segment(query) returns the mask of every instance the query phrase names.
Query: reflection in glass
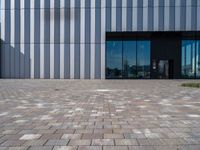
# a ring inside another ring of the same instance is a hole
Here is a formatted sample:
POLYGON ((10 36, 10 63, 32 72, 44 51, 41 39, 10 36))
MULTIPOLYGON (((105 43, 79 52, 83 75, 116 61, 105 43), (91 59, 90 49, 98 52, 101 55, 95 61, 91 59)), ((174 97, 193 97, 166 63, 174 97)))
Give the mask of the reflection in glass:
POLYGON ((136 41, 124 41, 123 44, 123 77, 126 78, 136 78, 137 74, 136 73, 136 41))
POLYGON ((148 41, 138 41, 137 44, 137 77, 140 78, 150 78, 150 42, 148 41))
POLYGON ((121 78, 122 76, 122 41, 107 41, 107 53, 106 57, 107 55, 106 62, 107 62, 106 67, 107 65, 106 70, 106 77, 109 78, 121 78))
POLYGON ((196 43, 196 74, 197 78, 200 78, 200 41, 199 39, 196 43))
POLYGON ((185 40, 183 41, 182 42, 182 76, 185 78, 195 78, 195 69, 196 71, 195 62, 195 56, 196 52, 195 54, 195 49, 196 45, 195 47, 196 41, 194 40, 185 40))
POLYGON ((107 41, 106 60, 106 78, 111 79, 124 78, 128 79, 129 78, 150 78, 150 41, 107 41))

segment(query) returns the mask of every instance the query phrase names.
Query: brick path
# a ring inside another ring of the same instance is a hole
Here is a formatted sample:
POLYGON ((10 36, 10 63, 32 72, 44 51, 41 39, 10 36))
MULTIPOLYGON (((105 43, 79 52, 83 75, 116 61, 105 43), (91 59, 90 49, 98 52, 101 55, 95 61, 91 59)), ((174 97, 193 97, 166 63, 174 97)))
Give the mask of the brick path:
POLYGON ((0 150, 8 149, 13 150, 81 150, 200 150, 200 89, 185 88, 178 86, 185 81, 181 80, 168 81, 162 80, 136 80, 124 81, 120 80, 92 81, 88 80, 84 81, 77 80, 73 81, 67 80, 0 80, 0 150))

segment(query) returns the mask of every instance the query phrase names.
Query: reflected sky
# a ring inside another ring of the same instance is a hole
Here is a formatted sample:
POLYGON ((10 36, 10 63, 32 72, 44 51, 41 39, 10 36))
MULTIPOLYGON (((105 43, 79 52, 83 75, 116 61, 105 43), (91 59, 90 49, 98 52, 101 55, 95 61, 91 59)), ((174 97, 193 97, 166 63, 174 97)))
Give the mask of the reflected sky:
POLYGON ((182 43, 182 76, 185 78, 193 78, 200 77, 200 41, 198 40, 183 40, 182 43))

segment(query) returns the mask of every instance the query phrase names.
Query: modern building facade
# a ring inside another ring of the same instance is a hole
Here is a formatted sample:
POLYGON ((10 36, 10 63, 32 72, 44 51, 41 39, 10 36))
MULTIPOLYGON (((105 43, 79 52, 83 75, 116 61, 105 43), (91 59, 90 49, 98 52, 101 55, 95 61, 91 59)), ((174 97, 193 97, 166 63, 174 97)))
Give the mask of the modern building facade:
POLYGON ((0 0, 1 10, 1 33, 0 66, 1 78, 40 78, 48 79, 50 78, 63 79, 149 79, 154 78, 159 79, 200 78, 200 0, 0 0))

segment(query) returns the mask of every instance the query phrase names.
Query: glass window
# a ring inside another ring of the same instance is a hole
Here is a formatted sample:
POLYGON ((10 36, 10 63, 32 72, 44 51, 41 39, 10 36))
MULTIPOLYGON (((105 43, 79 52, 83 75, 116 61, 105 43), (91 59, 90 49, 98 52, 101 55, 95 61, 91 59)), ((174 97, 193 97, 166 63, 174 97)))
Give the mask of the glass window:
POLYGON ((106 56, 106 64, 107 62, 106 67, 107 65, 106 70, 106 78, 111 78, 109 79, 116 78, 122 78, 122 41, 107 41, 106 47, 107 45, 106 56))
POLYGON ((140 78, 150 78, 150 41, 138 41, 137 44, 137 77, 140 78))
POLYGON ((194 40, 185 40, 183 41, 182 42, 182 76, 185 78, 195 78, 195 69, 196 71, 195 63, 196 65, 195 61, 195 58, 196 54, 195 49, 196 45, 195 47, 196 41, 194 40))
POLYGON ((126 78, 135 78, 137 77, 136 66, 136 41, 124 41, 123 44, 123 77, 126 78))
POLYGON ((132 78, 150 78, 150 41, 107 41, 106 58, 106 78, 110 79, 127 78, 125 79, 132 78))
POLYGON ((196 44, 196 74, 197 78, 200 78, 200 40, 198 40, 196 44))

